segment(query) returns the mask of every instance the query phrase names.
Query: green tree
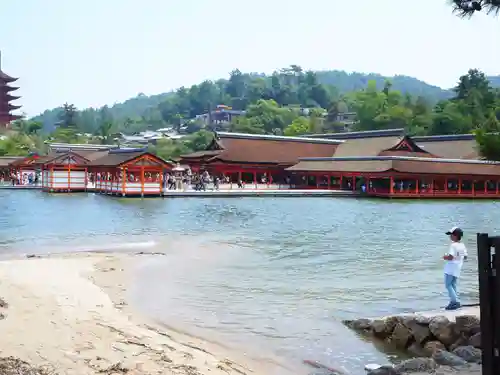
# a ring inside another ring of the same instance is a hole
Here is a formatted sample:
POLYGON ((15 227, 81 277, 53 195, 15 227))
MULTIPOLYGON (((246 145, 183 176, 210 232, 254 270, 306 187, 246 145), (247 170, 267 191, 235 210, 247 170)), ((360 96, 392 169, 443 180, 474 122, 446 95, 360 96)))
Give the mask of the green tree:
POLYGON ((112 133, 113 123, 111 122, 105 122, 101 123, 97 131, 97 134, 102 144, 108 144, 112 143, 113 139, 112 138, 112 133))
POLYGON ((42 129, 43 125, 41 122, 37 121, 22 119, 21 119, 14 121, 12 124, 12 128, 20 133, 29 135, 36 134, 42 129))
POLYGON ((379 123, 377 123, 376 118, 382 114, 386 108, 387 98, 385 93, 377 90, 376 81, 369 81, 366 89, 355 92, 352 95, 353 108, 356 112, 358 121, 356 129, 361 131, 366 130, 372 130, 379 129, 379 123))
POLYGON ((306 118, 302 116, 300 116, 293 120, 293 122, 284 129, 283 134, 287 136, 295 136, 309 133, 310 129, 310 121, 306 118))
POLYGON ((187 136, 182 139, 186 147, 193 151, 198 151, 205 150, 215 135, 211 132, 203 130, 196 132, 187 136))
POLYGON ((470 132, 473 127, 473 122, 471 116, 464 116, 460 108, 459 104, 454 102, 445 101, 437 104, 434 110, 434 112, 432 124, 429 130, 429 135, 461 134, 470 132))
POLYGON ((476 141, 478 145, 480 155, 484 158, 488 160, 500 161, 500 123, 496 117, 495 113, 491 113, 487 120, 482 127, 475 130, 475 135, 476 141))
POLYGON ((51 140, 55 142, 66 143, 70 143, 74 144, 76 143, 80 143, 82 140, 78 135, 77 131, 75 129, 71 128, 59 127, 51 134, 51 140))
POLYGON ((0 141, 0 156, 27 156, 34 147, 34 143, 31 138, 24 134, 14 134, 0 141))
POLYGON ((276 101, 272 100, 265 100, 261 99, 257 103, 250 105, 247 109, 245 116, 248 119, 250 119, 252 124, 262 124, 263 131, 269 134, 273 134, 277 129, 282 132, 286 126, 292 122, 297 116, 295 112, 288 108, 280 107, 276 101))
POLYGON ((63 106, 59 116, 59 121, 58 125, 59 127, 68 129, 71 128, 76 129, 78 118, 78 113, 76 107, 72 104, 65 103, 63 106))

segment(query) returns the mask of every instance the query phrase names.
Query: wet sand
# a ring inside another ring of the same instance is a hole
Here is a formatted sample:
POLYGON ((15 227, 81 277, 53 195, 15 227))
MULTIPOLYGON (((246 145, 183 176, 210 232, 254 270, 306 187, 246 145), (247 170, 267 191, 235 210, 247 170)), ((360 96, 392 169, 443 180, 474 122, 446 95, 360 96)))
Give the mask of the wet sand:
POLYGON ((298 373, 292 369, 288 369, 273 359, 266 360, 250 358, 243 353, 237 353, 221 345, 165 327, 142 316, 127 303, 127 284, 136 263, 142 258, 163 255, 145 254, 74 253, 0 261, 0 297, 9 305, 0 309, 4 317, 0 322, 0 357, 13 356, 37 366, 45 366, 59 374, 111 374, 115 373, 140 374, 241 374, 271 374, 298 373))

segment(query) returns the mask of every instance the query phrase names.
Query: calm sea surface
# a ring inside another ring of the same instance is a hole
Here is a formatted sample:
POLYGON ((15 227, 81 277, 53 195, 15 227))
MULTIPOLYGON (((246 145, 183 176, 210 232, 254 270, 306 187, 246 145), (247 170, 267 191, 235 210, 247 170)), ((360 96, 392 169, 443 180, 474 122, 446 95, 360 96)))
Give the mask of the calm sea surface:
POLYGON ((298 366, 303 359, 311 359, 358 374, 365 363, 386 362, 388 357, 344 327, 339 321, 345 319, 441 308, 447 303, 442 284, 442 254, 447 250, 447 238, 442 234, 451 226, 459 224, 466 232, 465 242, 471 254, 459 286, 464 300, 474 302, 478 299, 476 270, 475 233, 480 231, 500 233, 500 203, 478 201, 393 201, 332 198, 150 199, 117 199, 90 194, 68 195, 48 195, 33 191, 0 190, 0 252, 4 254, 21 253, 139 248, 166 252, 168 256, 145 260, 139 264, 133 284, 132 299, 145 313, 167 324, 247 352, 251 355, 285 358, 290 366, 298 366))

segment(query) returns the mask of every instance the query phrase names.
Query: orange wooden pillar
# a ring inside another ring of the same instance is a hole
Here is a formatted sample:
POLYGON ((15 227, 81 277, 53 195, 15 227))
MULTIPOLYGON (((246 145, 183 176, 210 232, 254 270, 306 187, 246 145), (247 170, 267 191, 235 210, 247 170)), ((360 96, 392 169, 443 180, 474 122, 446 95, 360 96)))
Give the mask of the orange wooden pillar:
POLYGON ((122 177, 121 186, 121 192, 122 196, 125 196, 126 194, 126 182, 127 172, 126 167, 123 167, 121 173, 122 177))
POLYGON ((140 172, 141 190, 141 197, 145 196, 144 195, 145 185, 144 166, 141 166, 140 172))
POLYGON ((68 191, 71 191, 71 164, 68 164, 67 169, 68 167, 68 172, 67 170, 68 176, 68 191))
POLYGON ((389 188, 390 195, 393 195, 394 193, 394 179, 392 175, 390 178, 390 190, 389 188))
POLYGON ((460 177, 458 180, 458 194, 461 195, 462 193, 462 180, 460 177))
POLYGON ((49 184, 49 190, 51 191, 53 190, 54 182, 54 167, 52 166, 50 167, 49 184))
POLYGON ((84 168, 84 190, 87 191, 88 183, 88 168, 84 168))
MULTIPOLYGON (((157 181, 159 185, 159 191, 160 197, 163 193, 163 182, 162 184, 163 178, 163 170, 159 170, 158 173, 158 181, 157 181)), ((186 189, 186 183, 183 182, 183 189, 186 189)))

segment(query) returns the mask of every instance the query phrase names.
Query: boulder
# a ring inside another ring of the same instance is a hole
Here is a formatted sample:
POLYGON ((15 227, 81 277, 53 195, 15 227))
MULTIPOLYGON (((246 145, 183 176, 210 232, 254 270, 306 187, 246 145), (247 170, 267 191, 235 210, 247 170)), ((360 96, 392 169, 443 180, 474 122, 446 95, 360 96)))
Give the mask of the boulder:
POLYGON ((411 331, 406 326, 401 323, 397 323, 391 336, 389 340, 396 348, 401 349, 406 349, 412 337, 411 331))
POLYGON ((454 349, 460 346, 464 346, 468 345, 469 338, 466 334, 462 333, 458 339, 451 345, 449 347, 449 351, 453 352, 454 349))
POLYGON ((379 319, 380 320, 374 320, 371 324, 372 331, 374 335, 379 338, 384 339, 390 336, 393 332, 396 325, 400 319, 399 317, 390 317, 383 320, 379 319))
POLYGON ((401 317, 397 316, 391 316, 393 317, 389 317, 384 320, 386 327, 386 331, 390 333, 392 333, 397 324, 401 321, 401 317))
POLYGON ((472 346, 476 348, 481 348, 481 332, 479 332, 470 337, 468 341, 468 345, 472 346))
POLYGON ((414 358, 412 359, 406 360, 395 366, 395 371, 399 373, 427 372, 431 372, 435 370, 437 366, 436 362, 431 358, 414 358))
POLYGON ((388 332, 387 327, 385 320, 374 320, 371 325, 372 332, 374 336, 378 338, 383 339, 387 338, 393 332, 388 332))
POLYGON ((479 349, 469 345, 470 346, 460 346, 455 349, 452 353, 470 363, 481 363, 482 357, 482 351, 479 349))
POLYGON ((440 341, 447 347, 453 344, 459 337, 455 329, 455 323, 450 321, 449 319, 443 316, 436 316, 431 319, 429 325, 430 332, 440 341))
POLYGON ((437 350, 433 353, 432 357, 437 364, 447 366, 455 367, 466 366, 468 363, 462 358, 456 355, 445 350, 437 350))
POLYGON ((348 326, 350 328, 357 331, 367 331, 371 329, 372 320, 368 319, 355 319, 357 320, 349 321, 344 321, 344 324, 348 326))
POLYGON ((409 329, 416 342, 421 345, 426 341, 432 336, 431 332, 427 323, 421 323, 414 317, 409 318, 405 318, 402 323, 409 329))
POLYGON ((428 325, 430 323, 431 319, 430 317, 419 315, 418 314, 415 318, 415 321, 419 324, 424 325, 428 325))
POLYGON ((455 328, 458 334, 462 334, 470 336, 480 331, 480 320, 477 316, 471 315, 464 315, 462 316, 457 316, 455 319, 455 328))
POLYGON ((407 352, 413 356, 418 357, 428 357, 428 356, 422 347, 416 342, 414 342, 407 348, 407 352))
POLYGON ((426 356, 431 357, 434 353, 435 351, 440 350, 445 350, 446 348, 443 343, 442 343, 439 341, 430 341, 424 344, 423 350, 426 356))

